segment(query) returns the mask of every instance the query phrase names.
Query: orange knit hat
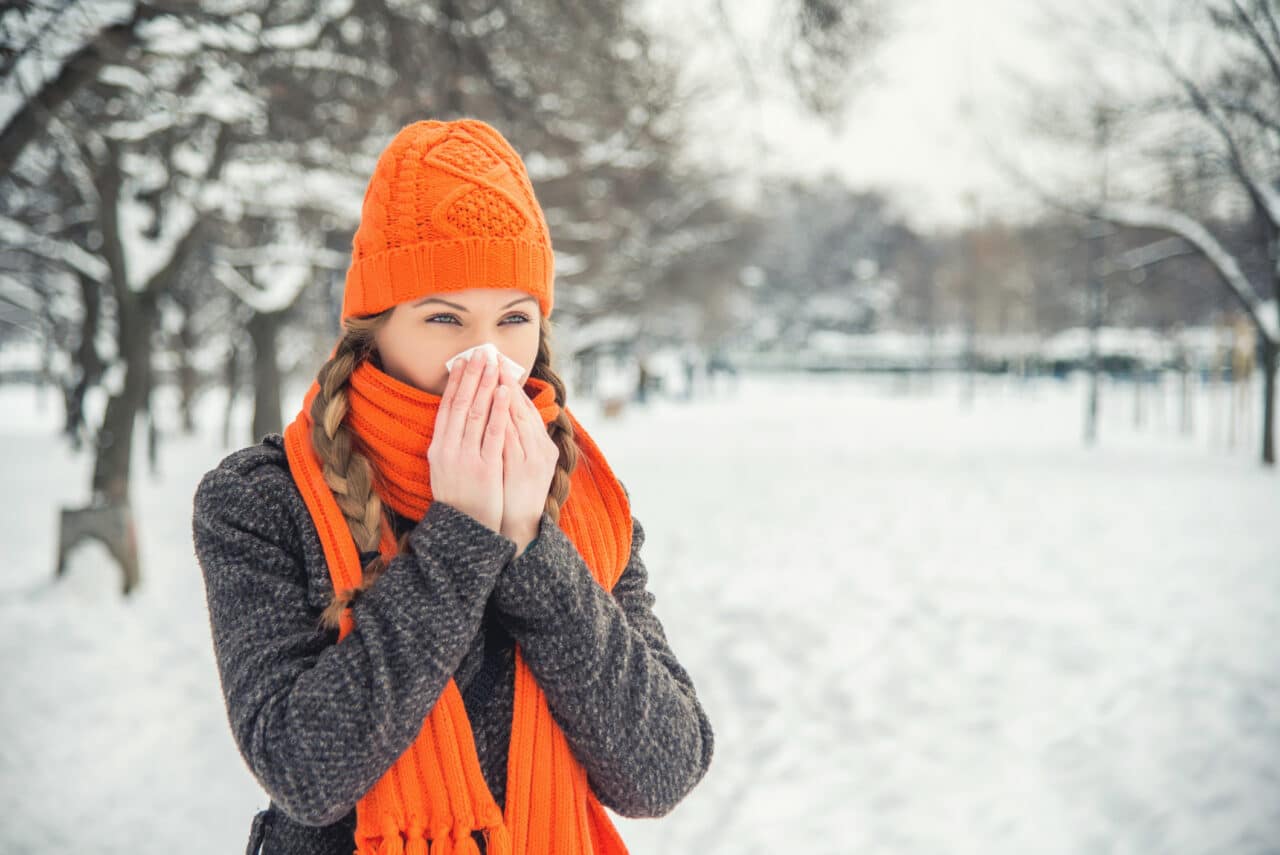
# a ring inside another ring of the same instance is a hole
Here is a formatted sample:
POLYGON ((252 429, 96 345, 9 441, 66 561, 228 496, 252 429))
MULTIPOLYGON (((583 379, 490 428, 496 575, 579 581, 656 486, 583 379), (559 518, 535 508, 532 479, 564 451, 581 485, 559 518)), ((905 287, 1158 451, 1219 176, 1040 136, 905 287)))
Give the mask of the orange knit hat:
POLYGON ((363 198, 361 219, 352 241, 352 259, 346 275, 342 318, 378 313, 406 300, 432 293, 477 288, 515 288, 536 295, 545 318, 552 315, 554 258, 547 225, 521 158, 496 129, 477 119, 465 118, 451 121, 419 120, 400 129, 380 155, 363 198))

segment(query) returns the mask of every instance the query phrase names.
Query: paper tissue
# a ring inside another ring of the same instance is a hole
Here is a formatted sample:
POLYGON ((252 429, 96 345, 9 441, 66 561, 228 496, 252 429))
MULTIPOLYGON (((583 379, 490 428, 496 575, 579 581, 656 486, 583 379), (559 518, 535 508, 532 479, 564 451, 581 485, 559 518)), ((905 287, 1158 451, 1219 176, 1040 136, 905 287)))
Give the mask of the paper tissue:
POLYGON ((467 359, 473 352, 484 351, 487 357, 491 362, 500 360, 502 365, 506 367, 509 374, 517 381, 521 379, 525 370, 521 364, 502 353, 491 343, 486 342, 460 352, 449 358, 445 363, 447 371, 452 371, 455 361, 467 359))

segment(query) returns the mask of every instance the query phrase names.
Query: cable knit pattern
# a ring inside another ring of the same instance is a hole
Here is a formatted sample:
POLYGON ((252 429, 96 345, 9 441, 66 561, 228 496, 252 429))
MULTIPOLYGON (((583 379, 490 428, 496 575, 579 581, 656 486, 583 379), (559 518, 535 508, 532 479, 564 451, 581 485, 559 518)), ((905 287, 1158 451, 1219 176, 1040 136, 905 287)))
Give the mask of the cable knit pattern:
POLYGON ((485 189, 477 189, 464 195, 451 205, 446 216, 448 222, 461 232, 472 235, 491 235, 497 237, 517 237, 526 227, 526 220, 513 205, 497 192, 485 189))
POLYGON ((334 593, 325 557, 307 508, 290 475, 280 434, 270 434, 260 444, 232 453, 202 479, 194 501, 193 535, 207 593, 215 653, 234 741, 271 803, 252 823, 248 852, 350 855, 355 821, 354 805, 411 743, 451 675, 461 690, 486 782, 500 806, 504 804, 514 691, 514 644, 517 640, 600 801, 623 816, 658 816, 672 809, 706 773, 713 752, 713 732, 690 679, 667 644, 638 553, 644 532, 633 516, 631 560, 611 593, 596 583, 563 531, 545 516, 537 539, 514 561, 516 544, 444 502, 432 502, 422 520, 413 524, 409 553, 400 556, 354 604, 355 629, 339 644, 337 630, 319 630, 317 619, 334 593))

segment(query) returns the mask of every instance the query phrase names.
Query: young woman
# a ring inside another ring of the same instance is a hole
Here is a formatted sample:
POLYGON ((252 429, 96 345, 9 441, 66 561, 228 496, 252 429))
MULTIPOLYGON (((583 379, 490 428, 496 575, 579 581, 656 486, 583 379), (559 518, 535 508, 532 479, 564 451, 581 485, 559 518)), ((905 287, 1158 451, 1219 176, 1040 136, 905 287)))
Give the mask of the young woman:
POLYGON ((402 128, 382 152, 366 192, 344 293, 341 336, 287 430, 231 454, 203 477, 194 498, 194 543, 206 586, 214 649, 234 740, 270 800, 253 821, 248 851, 267 853, 570 855, 627 851, 602 805, 628 817, 658 817, 672 810, 706 774, 713 753, 713 731, 691 681, 667 643, 639 552, 645 535, 604 456, 566 406, 565 387, 552 366, 549 319, 553 304, 553 259, 547 227, 521 158, 495 129, 478 120, 419 121, 402 128), (522 367, 518 373, 499 370, 493 350, 522 367))

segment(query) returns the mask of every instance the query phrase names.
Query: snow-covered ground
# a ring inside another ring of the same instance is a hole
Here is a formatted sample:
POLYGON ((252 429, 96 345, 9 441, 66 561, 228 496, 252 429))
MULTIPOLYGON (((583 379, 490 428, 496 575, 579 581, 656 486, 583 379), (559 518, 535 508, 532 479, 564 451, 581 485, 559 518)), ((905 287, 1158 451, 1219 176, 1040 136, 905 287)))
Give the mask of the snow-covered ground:
MULTIPOLYGON (((706 779, 668 817, 617 822, 634 853, 1260 853, 1280 850, 1280 475, 1257 464, 1256 438, 1228 449, 1224 416, 1211 417, 1214 390, 1197 390, 1194 436, 1177 434, 1172 389, 1137 429, 1130 389, 1104 388, 1100 446, 1081 446, 1082 382, 984 380, 967 406, 959 378, 905 388, 889 377, 744 376, 735 392, 685 403, 660 399, 607 421, 590 400, 572 404, 628 487, 649 536, 644 551, 660 616, 716 727, 716 754, 706 779)), ((145 586, 126 603, 100 546, 83 547, 62 584, 50 584, 58 505, 84 500, 89 464, 55 439, 56 401, 37 411, 29 391, 0 389, 0 457, 7 487, 0 532, 8 557, 0 586, 0 715, 11 736, 0 745, 1 852, 242 852, 251 816, 267 802, 236 751, 227 726, 211 648, 202 584, 190 541, 190 499, 197 479, 226 452, 216 444, 222 401, 204 401, 201 436, 164 443, 160 478, 136 479, 145 586)))

